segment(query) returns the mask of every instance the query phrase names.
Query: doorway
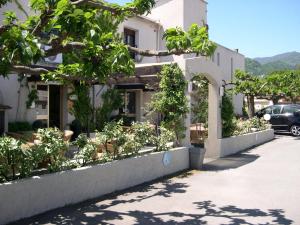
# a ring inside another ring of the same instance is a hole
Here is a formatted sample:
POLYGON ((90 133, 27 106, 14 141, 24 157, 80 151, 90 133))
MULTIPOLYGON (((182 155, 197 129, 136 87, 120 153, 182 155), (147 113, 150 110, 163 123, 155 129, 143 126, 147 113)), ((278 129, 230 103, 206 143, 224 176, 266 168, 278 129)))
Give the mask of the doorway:
POLYGON ((49 127, 54 127, 61 128, 61 86, 57 85, 49 85, 49 127))

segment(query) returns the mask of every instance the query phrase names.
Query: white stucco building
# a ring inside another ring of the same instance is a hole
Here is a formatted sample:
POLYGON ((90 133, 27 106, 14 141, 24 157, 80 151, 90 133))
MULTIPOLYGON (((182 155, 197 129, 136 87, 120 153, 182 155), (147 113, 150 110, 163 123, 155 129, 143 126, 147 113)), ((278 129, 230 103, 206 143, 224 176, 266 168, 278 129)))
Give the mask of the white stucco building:
MULTIPOLYGON (((62 86, 55 84, 46 84, 42 82, 29 79, 28 85, 23 82, 19 83, 17 75, 13 75, 8 79, 0 78, 0 92, 3 96, 1 104, 12 107, 8 114, 8 121, 27 121, 44 120, 49 125, 53 125, 58 126, 62 129, 66 129, 68 125, 74 118, 68 111, 68 87, 62 86), (26 106, 27 96, 31 88, 38 89, 39 101, 32 105, 28 110, 26 106)), ((208 24, 207 17, 207 2, 203 0, 158 0, 150 15, 131 18, 126 21, 119 27, 119 32, 123 35, 125 43, 143 49, 165 50, 165 44, 162 37, 165 30, 172 27, 182 27, 185 31, 194 23, 202 26, 208 24)), ((195 73, 205 73, 210 82, 209 95, 209 135, 208 146, 210 138, 221 138, 220 106, 221 100, 221 88, 224 80, 228 83, 233 80, 234 70, 239 69, 244 70, 245 66, 245 57, 236 50, 232 50, 220 45, 219 44, 213 57, 208 58, 191 55, 160 57, 142 57, 138 55, 133 55, 136 61, 137 69, 143 67, 158 67, 166 63, 175 62, 181 67, 188 82, 195 73)), ((144 82, 139 82, 140 78, 138 79, 121 80, 115 87, 125 89, 126 93, 127 109, 124 111, 135 120, 141 121, 145 118, 144 108, 151 98, 153 91, 149 90, 144 82)), ((97 85, 90 91, 95 105, 99 104, 99 96, 101 96, 101 86, 97 85)), ((242 97, 237 95, 234 99, 235 111, 238 115, 242 113, 242 97)), ((60 63, 62 57, 59 56, 54 59, 49 59, 49 63, 60 63)), ((186 120, 186 126, 189 127, 191 118, 189 114, 186 120)), ((2 22, 2 14, 5 8, 1 8, 0 17, 2 22)), ((25 17, 21 12, 14 8, 24 19, 25 17)), ((15 7, 11 2, 6 8, 15 7)), ((143 74, 144 77, 150 76, 154 76, 154 74, 143 74)), ((189 145, 189 138, 186 138, 186 144, 189 145)), ((28 2, 23 0, 24 6, 28 2)), ((189 129, 186 136, 189 137, 189 129)))

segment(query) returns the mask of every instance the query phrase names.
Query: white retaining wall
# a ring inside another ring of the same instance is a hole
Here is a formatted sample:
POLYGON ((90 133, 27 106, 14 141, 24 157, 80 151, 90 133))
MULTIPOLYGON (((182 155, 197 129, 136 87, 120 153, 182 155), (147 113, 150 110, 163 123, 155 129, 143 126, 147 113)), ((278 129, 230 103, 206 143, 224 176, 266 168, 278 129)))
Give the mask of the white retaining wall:
POLYGON ((238 136, 228 137, 230 138, 219 139, 220 153, 220 157, 223 157, 234 154, 247 149, 264 143, 274 139, 274 130, 270 129, 270 130, 261 131, 253 133, 246 134, 238 136))
POLYGON ((72 170, 30 178, 3 184, 0 184, 0 224, 3 224, 42 213, 46 211, 67 205, 76 203, 128 188, 160 177, 178 172, 189 168, 189 152, 188 148, 183 147, 174 149, 168 152, 170 161, 168 165, 163 164, 163 157, 165 152, 154 153, 104 164, 80 168, 72 170))

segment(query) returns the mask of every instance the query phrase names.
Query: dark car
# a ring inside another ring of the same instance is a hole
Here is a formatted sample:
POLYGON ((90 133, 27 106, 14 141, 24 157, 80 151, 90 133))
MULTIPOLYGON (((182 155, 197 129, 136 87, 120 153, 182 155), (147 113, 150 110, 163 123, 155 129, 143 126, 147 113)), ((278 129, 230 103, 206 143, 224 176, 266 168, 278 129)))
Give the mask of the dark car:
POLYGON ((260 118, 267 114, 268 114, 272 117, 271 118, 269 122, 271 123, 273 129, 278 132, 289 132, 293 135, 296 136, 300 136, 300 105, 294 104, 287 104, 285 105, 275 105, 267 107, 257 112, 256 115, 260 118))

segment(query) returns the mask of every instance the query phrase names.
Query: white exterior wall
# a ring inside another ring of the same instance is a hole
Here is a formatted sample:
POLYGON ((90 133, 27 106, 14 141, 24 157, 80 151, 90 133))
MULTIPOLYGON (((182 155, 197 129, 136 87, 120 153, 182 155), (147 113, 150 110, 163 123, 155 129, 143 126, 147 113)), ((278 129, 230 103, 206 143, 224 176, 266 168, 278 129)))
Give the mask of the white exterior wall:
POLYGON ((183 26, 184 30, 188 30, 191 25, 196 23, 197 24, 201 26, 207 24, 207 2, 206 2, 202 0, 181 0, 184 1, 183 16, 183 26))
POLYGON ((152 9, 151 14, 147 15, 147 17, 151 18, 151 19, 159 21, 165 30, 166 29, 173 27, 182 27, 184 26, 183 19, 183 1, 185 0, 158 0, 155 6, 156 7, 152 9))
POLYGON ((20 84, 18 80, 18 76, 14 74, 13 75, 9 75, 9 77, 7 78, 0 77, 0 89, 2 93, 3 97, 3 104, 11 107, 13 108, 7 111, 8 121, 24 121, 28 120, 32 121, 30 119, 32 112, 28 112, 26 111, 31 111, 26 109, 26 104, 28 93, 29 93, 28 89, 24 86, 25 84, 23 83, 21 88, 20 88, 20 84), (18 93, 19 91, 20 90, 20 94, 18 93))
MULTIPOLYGON (((27 17, 18 7, 14 2, 8 2, 6 5, 0 8, 0 23, 2 26, 4 17, 3 13, 8 11, 12 11, 16 13, 17 17, 22 21, 24 21, 27 17)), ((18 0, 18 2, 22 5, 23 9, 27 12, 27 14, 33 14, 32 12, 30 13, 29 2, 28 0, 18 0)))
POLYGON ((254 133, 250 133, 242 135, 225 138, 216 140, 217 146, 218 147, 214 149, 215 151, 211 153, 210 157, 215 158, 225 157, 231 155, 235 154, 244 150, 246 150, 253 147, 270 141, 274 139, 274 130, 272 129, 267 129, 269 130, 259 131, 254 133))
MULTIPOLYGON (((119 32, 123 34, 124 30, 124 28, 127 28, 136 31, 136 44, 138 48, 145 49, 152 49, 157 50, 158 48, 157 44, 158 42, 158 37, 160 37, 159 30, 159 26, 157 23, 145 20, 145 19, 138 17, 134 17, 136 18, 131 18, 125 21, 119 28, 119 32)), ((157 62, 157 61, 156 57, 145 57, 137 56, 136 61, 137 59, 137 63, 153 63, 157 62)))
MULTIPOLYGON (((222 80, 225 80, 227 84, 232 82, 234 80, 234 76, 235 70, 239 69, 241 70, 245 70, 245 57, 241 54, 234 50, 232 50, 220 45, 218 45, 218 46, 213 57, 212 56, 213 63, 217 65, 220 69, 222 73, 222 80), (220 60, 218 65, 218 53, 219 54, 219 58, 220 60)), ((237 95, 233 97, 233 101, 235 110, 235 114, 242 115, 243 100, 243 95, 237 95)))

